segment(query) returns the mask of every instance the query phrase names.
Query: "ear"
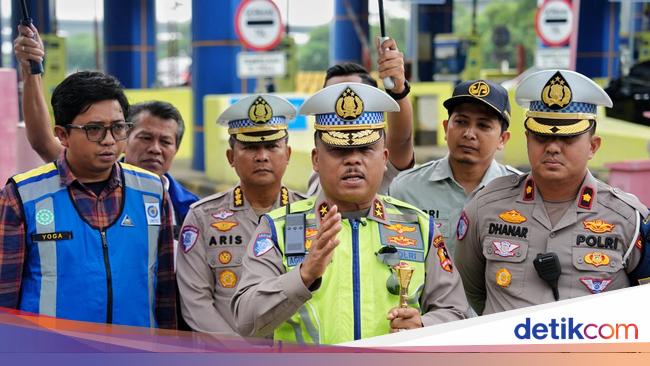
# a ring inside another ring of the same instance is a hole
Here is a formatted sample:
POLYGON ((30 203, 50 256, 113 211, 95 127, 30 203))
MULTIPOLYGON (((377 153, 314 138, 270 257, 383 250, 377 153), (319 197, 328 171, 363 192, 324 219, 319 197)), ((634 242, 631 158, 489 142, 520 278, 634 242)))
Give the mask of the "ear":
POLYGON ((287 145, 286 146, 287 162, 291 161, 290 160, 291 155, 292 151, 291 146, 287 145))
POLYGON ((313 148, 311 152, 312 169, 316 172, 318 173, 319 171, 319 166, 318 153, 317 148, 313 148))
POLYGON ((69 146, 69 140, 68 142, 69 137, 68 132, 65 127, 59 126, 60 125, 55 125, 54 130, 55 134, 60 141, 62 146, 66 147, 67 149, 69 146))
POLYGON ((511 135, 509 131, 504 131, 502 134, 501 132, 499 144, 497 148, 499 150, 503 150, 504 147, 508 140, 510 139, 511 135))
POLYGON ((388 170, 388 166, 387 165, 389 157, 389 152, 387 148, 384 148, 383 151, 384 168, 384 172, 388 170))
POLYGON ((601 137, 597 135, 595 135, 590 137, 590 148, 589 159, 592 159, 593 157, 600 147, 602 142, 601 137))
POLYGON ((448 119, 444 119, 446 120, 443 120, 443 127, 445 134, 445 142, 447 139, 448 123, 448 119))
POLYGON ((234 167, 234 153, 233 149, 229 148, 226 152, 226 156, 230 166, 233 167, 234 167))

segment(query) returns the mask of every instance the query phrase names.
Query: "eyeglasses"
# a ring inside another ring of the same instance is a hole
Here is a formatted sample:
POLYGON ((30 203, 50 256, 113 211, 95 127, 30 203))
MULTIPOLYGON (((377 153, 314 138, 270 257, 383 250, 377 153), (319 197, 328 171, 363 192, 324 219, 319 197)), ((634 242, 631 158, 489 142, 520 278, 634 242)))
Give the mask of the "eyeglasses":
POLYGON ((400 263, 400 256, 397 248, 391 245, 383 246, 379 251, 375 253, 378 260, 382 263, 387 265, 391 273, 386 282, 386 287, 389 293, 395 295, 399 295, 399 283, 395 272, 394 267, 400 263))
POLYGON ((70 124, 66 125, 67 128, 83 130, 86 134, 88 140, 92 142, 100 142, 104 140, 109 129, 113 137, 116 141, 120 141, 126 139, 130 130, 132 129, 134 123, 128 122, 116 122, 107 127, 101 124, 97 124, 93 123, 81 126, 70 124))

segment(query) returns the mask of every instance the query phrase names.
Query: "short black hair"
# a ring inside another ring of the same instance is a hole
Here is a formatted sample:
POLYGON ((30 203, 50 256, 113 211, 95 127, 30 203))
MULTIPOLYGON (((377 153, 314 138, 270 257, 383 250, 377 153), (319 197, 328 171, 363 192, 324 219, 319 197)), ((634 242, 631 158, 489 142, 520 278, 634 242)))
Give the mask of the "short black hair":
POLYGON ((362 79, 362 83, 376 87, 378 87, 378 83, 368 72, 364 67, 358 64, 350 62, 346 62, 344 63, 336 64, 327 69, 324 87, 328 80, 334 77, 340 76, 357 75, 362 79))
POLYGON ((170 103, 162 101, 148 101, 131 105, 129 113, 128 120, 136 124, 140 121, 137 119, 138 115, 144 112, 148 112, 154 116, 163 119, 172 119, 177 123, 178 127, 176 134, 176 147, 179 148, 184 132, 184 121, 178 109, 170 103))
POLYGON ((79 71, 67 77, 54 89, 51 100, 55 119, 55 124, 59 126, 65 126, 71 123, 78 115, 87 111, 92 104, 107 100, 117 100, 121 107, 125 117, 129 114, 129 105, 128 100, 120 83, 115 77, 96 71, 79 71))

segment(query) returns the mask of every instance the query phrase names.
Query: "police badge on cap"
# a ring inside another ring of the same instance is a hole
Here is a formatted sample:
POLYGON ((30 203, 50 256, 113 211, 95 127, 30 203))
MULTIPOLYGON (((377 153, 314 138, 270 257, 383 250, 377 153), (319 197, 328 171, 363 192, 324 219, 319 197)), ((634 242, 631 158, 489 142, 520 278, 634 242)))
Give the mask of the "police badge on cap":
POLYGON ((612 101, 603 89, 590 79, 583 75, 573 71, 563 70, 544 70, 532 74, 522 80, 517 89, 515 98, 519 105, 529 109, 526 113, 525 127, 529 131, 536 134, 554 136, 575 136, 590 130, 595 123, 598 105, 612 108, 612 101))
POLYGON ((359 83, 340 83, 324 88, 306 100, 299 111, 301 115, 315 115, 315 128, 318 132, 321 139, 327 145, 338 147, 358 147, 365 146, 375 143, 381 138, 385 124, 384 112, 399 111, 399 105, 386 93, 375 87, 359 83))
POLYGON ((228 133, 237 140, 241 142, 249 143, 271 141, 279 140, 287 136, 287 122, 296 116, 296 109, 290 102, 283 98, 278 96, 267 94, 256 94, 242 98, 225 110, 218 118, 217 123, 228 127, 228 133))

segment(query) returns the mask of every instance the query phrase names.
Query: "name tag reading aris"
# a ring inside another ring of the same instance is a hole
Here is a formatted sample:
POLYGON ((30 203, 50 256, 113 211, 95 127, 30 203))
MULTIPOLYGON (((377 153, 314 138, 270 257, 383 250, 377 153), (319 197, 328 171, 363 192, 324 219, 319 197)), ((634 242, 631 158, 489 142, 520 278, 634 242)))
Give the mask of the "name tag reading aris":
POLYGON ((31 237, 32 241, 49 241, 68 240, 72 240, 73 236, 71 231, 65 231, 61 232, 41 233, 32 234, 31 237))

